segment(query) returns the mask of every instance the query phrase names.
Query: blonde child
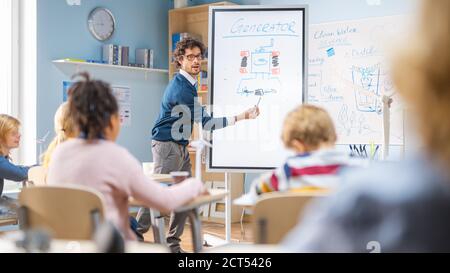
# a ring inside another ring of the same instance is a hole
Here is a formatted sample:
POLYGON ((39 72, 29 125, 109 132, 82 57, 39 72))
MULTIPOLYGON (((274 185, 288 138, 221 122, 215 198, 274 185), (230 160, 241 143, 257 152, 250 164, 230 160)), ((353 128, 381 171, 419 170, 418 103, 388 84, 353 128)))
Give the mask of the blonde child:
POLYGON ((255 202, 258 195, 268 192, 307 189, 333 189, 338 186, 339 180, 337 175, 342 168, 346 166, 357 164, 357 161, 351 158, 346 153, 335 150, 335 145, 337 137, 332 119, 325 110, 313 105, 301 105, 287 115, 283 124, 282 139, 286 147, 294 151, 296 155, 287 159, 283 165, 271 173, 265 174, 253 181, 249 194, 244 197, 246 199, 250 198, 249 202, 255 202))
POLYGON ((19 131, 20 121, 13 117, 4 114, 0 114, 0 197, 3 191, 4 179, 20 182, 26 180, 28 177, 28 171, 30 167, 24 166, 20 166, 16 165, 11 162, 10 153, 11 150, 19 147, 21 135, 19 131))
POLYGON ((50 144, 46 152, 44 153, 42 163, 43 167, 48 168, 54 151, 58 145, 69 139, 77 137, 78 132, 71 117, 67 101, 66 103, 61 104, 57 110, 55 114, 54 121, 54 128, 56 136, 50 144))

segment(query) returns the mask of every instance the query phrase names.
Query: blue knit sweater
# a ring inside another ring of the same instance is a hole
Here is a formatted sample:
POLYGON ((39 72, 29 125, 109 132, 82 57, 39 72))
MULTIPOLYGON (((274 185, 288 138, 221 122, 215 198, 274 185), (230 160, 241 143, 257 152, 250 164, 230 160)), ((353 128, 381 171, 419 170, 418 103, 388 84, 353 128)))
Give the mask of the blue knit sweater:
POLYGON ((0 156, 0 197, 3 191, 4 181, 4 179, 6 179, 20 182, 26 180, 28 177, 28 173, 29 167, 19 166, 12 164, 6 157, 2 156, 0 156))
POLYGON ((204 130, 211 130, 220 129, 228 126, 227 118, 213 118, 206 112, 205 108, 200 105, 197 98, 198 96, 196 88, 181 74, 177 74, 169 84, 166 89, 161 103, 160 114, 152 130, 152 136, 153 140, 165 142, 172 141, 187 147, 192 131, 194 122, 202 122, 204 130))

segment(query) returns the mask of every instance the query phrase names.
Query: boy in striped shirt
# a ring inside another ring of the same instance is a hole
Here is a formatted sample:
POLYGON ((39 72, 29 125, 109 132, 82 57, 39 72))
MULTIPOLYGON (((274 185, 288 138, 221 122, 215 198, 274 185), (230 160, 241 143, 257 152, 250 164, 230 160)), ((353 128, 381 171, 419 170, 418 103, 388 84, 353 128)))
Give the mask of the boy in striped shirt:
POLYGON ((236 201, 236 203, 256 202, 257 196, 263 193, 278 191, 294 191, 304 189, 318 188, 330 190, 338 186, 339 182, 337 174, 343 167, 353 165, 360 165, 361 161, 353 159, 348 155, 335 149, 335 145, 337 137, 332 119, 325 110, 315 106, 309 105, 302 105, 290 112, 285 119, 283 127, 282 138, 284 145, 295 152, 296 156, 288 158, 285 164, 270 173, 265 174, 253 181, 249 194, 243 197, 246 201, 236 201))

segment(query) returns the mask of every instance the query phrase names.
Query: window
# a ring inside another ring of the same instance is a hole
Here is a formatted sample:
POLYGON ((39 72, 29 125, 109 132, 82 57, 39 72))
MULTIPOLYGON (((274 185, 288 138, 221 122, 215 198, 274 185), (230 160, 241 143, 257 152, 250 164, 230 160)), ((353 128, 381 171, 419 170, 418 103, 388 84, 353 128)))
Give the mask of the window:
MULTIPOLYGON (((15 0, 0 0, 0 36, 2 39, 0 42, 0 51, 1 55, 0 68, 0 113, 18 117, 19 111, 19 49, 18 36, 19 38, 19 1, 15 0)), ((5 187, 4 192, 13 191, 17 189, 19 185, 18 183, 5 183, 5 187)), ((18 159, 18 151, 13 151, 11 156, 15 159, 18 159)))
POLYGON ((19 102, 18 98, 19 90, 19 22, 19 1, 11 0, 2 0, 0 3, 0 37, 2 37, 2 41, 0 43, 0 51, 3 57, 0 63, 0 113, 4 113, 16 116, 18 115, 19 102))
POLYGON ((3 57, 5 56, 0 63, 0 113, 4 113, 12 115, 14 114, 13 97, 13 65, 15 54, 13 51, 13 38, 14 34, 13 25, 13 20, 16 20, 13 16, 13 0, 2 0, 0 3, 0 36, 4 42, 0 42, 0 51, 3 57))

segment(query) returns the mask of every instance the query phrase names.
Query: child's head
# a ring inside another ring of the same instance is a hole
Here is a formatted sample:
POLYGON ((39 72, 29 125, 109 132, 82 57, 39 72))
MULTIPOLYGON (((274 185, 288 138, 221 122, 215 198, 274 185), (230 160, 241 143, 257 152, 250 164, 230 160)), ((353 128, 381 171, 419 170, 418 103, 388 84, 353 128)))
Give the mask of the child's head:
POLYGON ((10 150, 19 147, 20 141, 21 136, 19 130, 20 125, 20 121, 13 117, 4 114, 0 114, 0 156, 8 156, 10 150))
POLYGON ((76 127, 70 114, 69 108, 69 104, 66 102, 61 104, 57 110, 55 114, 54 121, 54 128, 56 136, 50 144, 47 150, 43 156, 43 166, 48 168, 51 158, 52 154, 56 147, 60 144, 68 139, 72 138, 77 137, 78 131, 76 127))
POLYGON ((432 1, 422 1, 420 20, 417 20, 418 25, 414 27, 414 31, 409 39, 405 41, 405 46, 399 48, 392 70, 396 88, 408 104, 408 111, 416 115, 410 119, 417 123, 428 154, 439 160, 450 173, 450 124, 448 120, 450 113, 450 37, 449 33, 450 17, 450 0, 434 0, 432 1))
POLYGON ((333 122, 330 116, 324 109, 311 105, 301 105, 288 114, 284 122, 282 135, 282 139, 286 147, 293 149, 298 153, 309 152, 317 150, 321 148, 332 146, 335 144, 337 138, 333 122))
POLYGON ((54 117, 54 129, 57 136, 60 142, 62 142, 68 139, 68 138, 72 138, 77 136, 77 130, 69 111, 69 105, 66 101, 65 103, 61 104, 57 110, 54 117))
POLYGON ((87 73, 78 74, 84 79, 75 83, 69 90, 69 110, 72 116, 73 120, 79 131, 87 140, 93 140, 103 138, 110 140, 115 141, 120 131, 120 120, 118 110, 118 104, 108 83, 98 80, 91 80, 87 73))

